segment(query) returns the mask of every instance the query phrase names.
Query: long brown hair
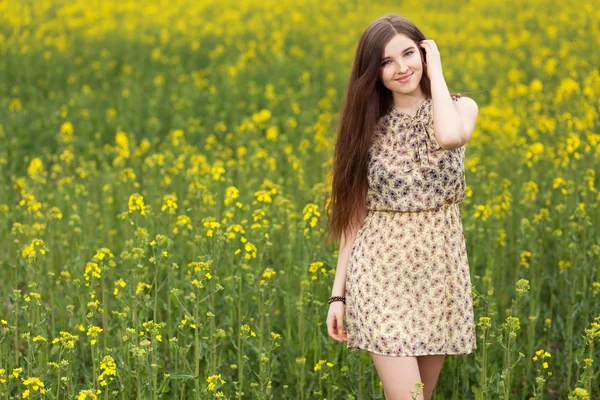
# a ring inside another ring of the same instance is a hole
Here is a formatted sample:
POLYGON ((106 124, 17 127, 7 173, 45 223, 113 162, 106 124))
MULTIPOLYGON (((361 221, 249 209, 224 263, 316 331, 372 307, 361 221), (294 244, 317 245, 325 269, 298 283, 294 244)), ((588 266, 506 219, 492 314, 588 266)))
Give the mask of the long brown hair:
MULTIPOLYGON (((422 60, 426 60, 424 51, 418 43, 426 38, 413 22, 399 15, 388 13, 372 22, 360 37, 350 75, 347 90, 343 100, 337 131, 337 136, 332 167, 329 175, 332 180, 331 195, 325 198, 324 208, 328 217, 326 228, 327 233, 326 240, 328 244, 333 243, 359 223, 359 211, 361 207, 366 207, 368 153, 371 144, 373 133, 380 118, 386 114, 393 105, 393 93, 381 83, 380 74, 381 59, 386 45, 397 34, 405 35, 416 43, 421 52, 422 60)), ((420 84, 420 88, 427 98, 431 98, 431 83, 424 69, 420 84)))

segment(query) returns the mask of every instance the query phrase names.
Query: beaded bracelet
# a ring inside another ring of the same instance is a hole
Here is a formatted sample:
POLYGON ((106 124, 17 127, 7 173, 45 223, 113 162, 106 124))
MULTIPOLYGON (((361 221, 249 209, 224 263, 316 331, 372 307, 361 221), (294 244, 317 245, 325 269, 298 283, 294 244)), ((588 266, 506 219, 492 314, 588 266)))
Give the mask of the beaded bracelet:
POLYGON ((333 296, 329 298, 328 303, 330 304, 335 301, 341 301, 345 304, 346 304, 345 300, 345 296, 333 296))

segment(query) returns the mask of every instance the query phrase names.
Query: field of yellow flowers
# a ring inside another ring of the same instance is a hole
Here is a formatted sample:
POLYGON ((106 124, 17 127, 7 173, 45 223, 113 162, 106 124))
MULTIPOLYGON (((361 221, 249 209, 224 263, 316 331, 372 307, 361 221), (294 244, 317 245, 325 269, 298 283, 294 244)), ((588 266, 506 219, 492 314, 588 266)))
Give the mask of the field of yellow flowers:
POLYGON ((478 349, 468 356, 447 356, 433 399, 598 399, 600 317, 599 160, 600 154, 600 75, 597 69, 600 13, 591 0, 472 1, 252 0, 225 2, 0 0, 0 183, 0 399, 384 399, 383 391, 368 353, 351 351, 328 337, 325 323, 338 248, 324 245, 324 201, 339 109, 357 41, 369 22, 386 12, 397 12, 413 20, 439 47, 449 89, 475 98, 480 110, 478 124, 466 151, 467 195, 461 207, 472 277, 478 349))

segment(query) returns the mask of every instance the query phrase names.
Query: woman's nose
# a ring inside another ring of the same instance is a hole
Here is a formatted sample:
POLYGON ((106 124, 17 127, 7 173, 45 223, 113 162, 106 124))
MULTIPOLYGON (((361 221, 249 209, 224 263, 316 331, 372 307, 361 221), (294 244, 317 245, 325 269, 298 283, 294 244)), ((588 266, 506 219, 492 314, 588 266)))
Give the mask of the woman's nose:
POLYGON ((397 70, 397 75, 405 75, 408 71, 408 67, 405 65, 400 65, 398 69, 397 70))
POLYGON ((398 65, 397 71, 399 74, 403 74, 407 72, 408 71, 408 67, 404 62, 400 61, 399 60, 398 65))

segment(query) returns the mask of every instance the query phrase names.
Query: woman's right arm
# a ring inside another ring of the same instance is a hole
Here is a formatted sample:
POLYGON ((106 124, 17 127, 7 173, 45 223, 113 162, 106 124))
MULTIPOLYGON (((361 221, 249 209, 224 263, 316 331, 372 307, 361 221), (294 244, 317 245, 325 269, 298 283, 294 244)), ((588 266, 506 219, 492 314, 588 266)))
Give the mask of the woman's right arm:
MULTIPOLYGON (((366 206, 359 209, 359 224, 352 228, 347 236, 343 233, 341 239, 335 278, 332 291, 332 296, 345 296, 346 286, 346 276, 347 268, 354 242, 360 228, 363 224, 367 213, 366 206)), ((344 331, 341 335, 338 330, 343 329, 343 322, 344 304, 340 302, 334 302, 330 304, 330 309, 327 321, 328 332, 331 337, 338 341, 346 341, 347 337, 344 331)))
POLYGON ((356 227, 352 229, 347 237, 343 233, 341 239, 336 270, 336 274, 332 290, 331 296, 345 296, 346 286, 345 284, 347 268, 352 248, 359 229, 356 227))

